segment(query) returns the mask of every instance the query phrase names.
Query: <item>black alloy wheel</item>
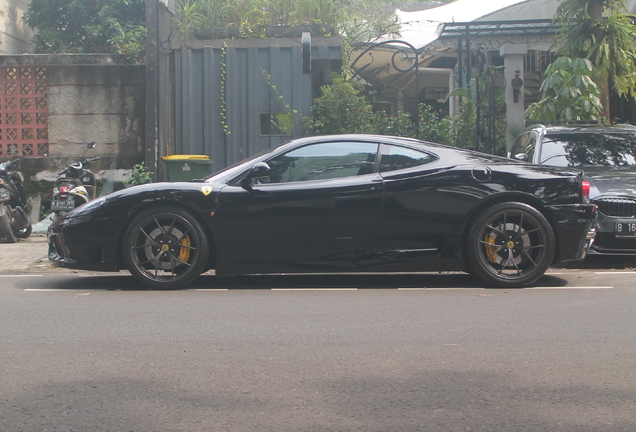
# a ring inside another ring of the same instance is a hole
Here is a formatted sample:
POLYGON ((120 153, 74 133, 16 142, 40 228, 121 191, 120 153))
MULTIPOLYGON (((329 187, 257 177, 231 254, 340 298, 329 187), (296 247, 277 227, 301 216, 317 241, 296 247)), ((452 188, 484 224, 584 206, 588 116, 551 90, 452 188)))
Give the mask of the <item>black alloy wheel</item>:
POLYGON ((555 236, 550 224, 540 212, 527 204, 512 202, 498 204, 488 209, 478 216, 472 227, 468 238, 467 255, 469 271, 477 276, 491 287, 512 288, 526 286, 536 282, 545 272, 553 260, 555 248, 555 236))
POLYGON ((124 237, 124 258, 130 272, 135 278, 146 286, 153 289, 180 289, 193 282, 206 268, 209 252, 209 244, 203 229, 197 220, 188 213, 180 209, 169 207, 161 207, 147 210, 138 215, 132 222, 124 237))

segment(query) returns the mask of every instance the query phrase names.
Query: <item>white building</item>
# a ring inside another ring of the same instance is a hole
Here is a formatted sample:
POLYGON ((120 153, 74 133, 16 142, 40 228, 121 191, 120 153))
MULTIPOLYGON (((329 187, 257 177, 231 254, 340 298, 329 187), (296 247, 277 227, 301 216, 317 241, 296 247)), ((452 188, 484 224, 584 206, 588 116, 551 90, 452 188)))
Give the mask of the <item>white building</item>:
POLYGON ((29 43, 34 33, 21 19, 31 0, 0 0, 0 54, 12 54, 33 53, 35 48, 29 43))

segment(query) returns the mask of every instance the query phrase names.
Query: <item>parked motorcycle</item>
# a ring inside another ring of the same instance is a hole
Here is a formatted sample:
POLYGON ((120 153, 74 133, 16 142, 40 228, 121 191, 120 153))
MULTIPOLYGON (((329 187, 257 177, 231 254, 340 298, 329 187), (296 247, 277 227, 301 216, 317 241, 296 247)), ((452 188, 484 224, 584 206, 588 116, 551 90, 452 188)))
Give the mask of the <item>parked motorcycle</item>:
POLYGON ((15 243, 18 238, 26 238, 30 236, 32 232, 32 227, 26 203, 26 193, 23 184, 22 178, 19 172, 20 159, 12 160, 0 164, 0 227, 2 231, 2 235, 11 243, 15 243))
MULTIPOLYGON (((94 199, 96 194, 96 186, 94 174, 87 169, 93 161, 99 160, 99 156, 78 162, 74 162, 58 173, 53 192, 53 198, 51 202, 51 209, 54 214, 53 221, 65 216, 68 212, 94 199)), ((82 157, 82 159, 88 150, 95 148, 96 142, 89 142, 82 157)))

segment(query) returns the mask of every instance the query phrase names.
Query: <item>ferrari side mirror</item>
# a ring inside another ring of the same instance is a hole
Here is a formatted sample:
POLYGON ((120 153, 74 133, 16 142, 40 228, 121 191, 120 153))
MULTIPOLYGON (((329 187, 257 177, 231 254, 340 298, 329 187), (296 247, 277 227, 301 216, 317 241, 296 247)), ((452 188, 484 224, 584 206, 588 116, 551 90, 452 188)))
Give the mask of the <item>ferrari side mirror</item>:
POLYGON ((268 176, 271 170, 268 164, 264 162, 259 162, 254 165, 246 174, 241 181, 241 187, 247 190, 252 190, 254 183, 255 179, 262 177, 268 176))

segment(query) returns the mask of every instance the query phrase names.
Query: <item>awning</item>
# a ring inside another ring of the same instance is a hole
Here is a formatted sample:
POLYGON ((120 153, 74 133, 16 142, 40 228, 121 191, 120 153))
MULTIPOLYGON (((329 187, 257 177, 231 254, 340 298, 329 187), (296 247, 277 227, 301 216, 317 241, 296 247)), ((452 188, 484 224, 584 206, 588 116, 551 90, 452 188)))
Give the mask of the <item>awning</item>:
POLYGON ((409 43, 419 49, 427 45, 436 39, 438 35, 439 26, 448 22, 466 22, 473 21, 485 15, 524 1, 525 0, 491 0, 487 1, 465 0, 457 0, 457 1, 435 8, 412 12, 405 12, 398 9, 396 13, 401 23, 400 35, 400 39, 409 43))
MULTIPOLYGON (((475 21, 504 21, 524 19, 524 20, 547 19, 553 19, 557 9, 561 3, 555 0, 526 0, 483 15, 475 21)), ((632 14, 636 13, 636 0, 627 0, 626 5, 627 11, 632 14)))

